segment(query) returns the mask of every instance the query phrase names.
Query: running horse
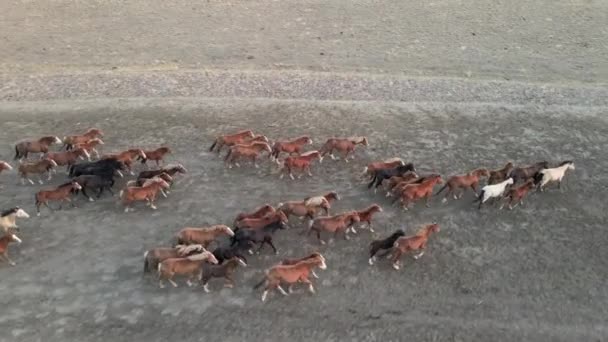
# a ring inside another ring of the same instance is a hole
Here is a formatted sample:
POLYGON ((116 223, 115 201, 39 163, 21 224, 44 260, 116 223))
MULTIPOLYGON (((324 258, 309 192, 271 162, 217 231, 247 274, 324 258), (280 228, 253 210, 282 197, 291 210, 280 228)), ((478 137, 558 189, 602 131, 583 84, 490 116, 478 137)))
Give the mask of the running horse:
POLYGON ((396 167, 405 165, 405 162, 400 158, 396 157, 392 158, 382 161, 374 162, 368 164, 363 170, 362 177, 368 177, 371 181, 371 178, 376 170, 385 169, 391 169, 396 167))
POLYGON ((486 177, 486 178, 490 176, 489 171, 485 168, 478 168, 466 174, 462 175, 458 175, 452 176, 447 180, 445 184, 435 195, 438 195, 447 188, 448 190, 443 198, 442 202, 446 202, 449 195, 453 193, 454 199, 461 198, 467 188, 471 188, 477 196, 479 182, 481 177, 486 177), (462 189, 461 193, 457 195, 457 190, 462 189))
POLYGON ((413 236, 403 236, 398 238, 394 243, 392 253, 392 265, 395 270, 400 270, 400 259, 403 254, 408 252, 421 250, 420 254, 414 255, 414 259, 419 259, 424 254, 429 238, 432 233, 437 233, 441 230, 436 222, 431 224, 427 225, 421 229, 413 236))
POLYGON ((15 152, 14 160, 27 158, 29 153, 46 153, 49 151, 49 147, 53 144, 58 144, 62 142, 57 136, 44 136, 39 139, 35 140, 23 140, 17 143, 14 148, 15 152))
POLYGON ((0 255, 4 260, 8 262, 10 266, 14 266, 17 264, 9 258, 8 253, 8 247, 10 243, 15 242, 20 245, 22 242, 12 231, 4 234, 0 239, 0 255))
POLYGON ((533 177, 539 172, 544 169, 550 168, 547 161, 542 161, 531 165, 514 168, 509 174, 508 176, 513 179, 513 184, 517 184, 520 180, 524 182, 533 177))
POLYGON ((344 233, 344 240, 349 240, 348 233, 349 228, 354 224, 360 222, 359 214, 355 211, 351 211, 332 216, 318 217, 310 221, 306 236, 309 236, 311 232, 315 232, 319 243, 324 244, 326 243, 321 238, 321 231, 326 231, 334 234, 335 239, 339 233, 344 233))
POLYGON ((199 244, 206 248, 213 242, 217 240, 221 236, 226 236, 230 237, 234 236, 234 231, 229 227, 225 225, 213 225, 215 226, 197 228, 193 227, 187 227, 182 229, 176 234, 175 238, 178 244, 190 245, 191 244, 199 244))
POLYGON ((224 287, 233 288, 235 284, 233 276, 239 266, 246 267, 247 263, 242 259, 238 257, 233 257, 221 264, 214 265, 210 264, 205 264, 202 266, 201 285, 203 286, 203 290, 207 293, 211 292, 209 291, 208 285, 209 281, 213 278, 224 278, 225 282, 224 287))
POLYGON ((287 153, 291 156, 293 154, 299 155, 304 147, 305 145, 309 145, 313 144, 313 140, 308 136, 302 136, 289 141, 277 141, 273 144, 272 149, 271 156, 274 160, 278 160, 279 156, 281 152, 287 153))
POLYGON ((409 171, 405 173, 406 174, 391 177, 387 180, 383 181, 386 191, 387 189, 386 198, 396 194, 400 194, 401 190, 405 185, 410 184, 421 178, 414 171, 409 171))
POLYGON ((69 172, 69 167, 74 164, 75 164, 78 159, 84 160, 85 156, 90 161, 90 156, 86 149, 80 147, 68 151, 56 152, 49 152, 44 155, 44 158, 50 159, 54 161, 59 166, 65 166, 69 172))
POLYGON ((488 185, 492 185, 505 181, 513 168, 514 167, 512 162, 507 162, 507 164, 502 168, 495 170, 491 170, 489 171, 490 175, 488 181, 488 185))
MULTIPOLYGON (((509 189, 504 196, 505 198, 509 200, 508 205, 510 211, 519 204, 524 205, 523 200, 528 194, 535 186, 534 179, 530 179, 523 184, 517 187, 509 189)), ((500 208, 501 210, 504 206, 504 202, 500 208)))
POLYGON ((131 175, 134 175, 132 168, 132 164, 134 159, 138 157, 144 159, 147 157, 143 150, 135 148, 137 149, 131 149, 118 153, 105 154, 100 159, 113 159, 123 163, 128 171, 129 171, 131 175))
POLYGON ((325 258, 319 254, 320 255, 302 261, 294 265, 276 265, 265 271, 265 277, 253 287, 258 290, 262 285, 266 285, 261 298, 263 303, 266 299, 269 291, 277 289, 284 295, 287 296, 288 294, 281 286, 282 282, 292 285, 301 282, 307 284, 311 293, 315 293, 314 287, 309 278, 313 268, 318 267, 323 270, 327 269, 325 258))
POLYGON ((53 189, 42 190, 37 192, 35 196, 35 204, 37 211, 37 216, 40 216, 40 209, 41 205, 46 206, 50 211, 54 210, 47 204, 51 200, 60 202, 59 209, 62 209, 61 203, 65 201, 69 202, 73 208, 75 207, 74 203, 71 201, 70 196, 75 190, 81 190, 82 188, 78 182, 74 181, 69 181, 71 182, 64 183, 53 189))
POLYGON ((208 251, 204 251, 201 253, 182 258, 168 258, 159 263, 157 269, 158 271, 159 287, 164 288, 163 280, 167 280, 175 287, 179 287, 172 278, 177 275, 188 276, 187 283, 188 286, 192 286, 192 280, 196 279, 200 280, 202 272, 202 264, 205 262, 209 262, 213 264, 219 263, 212 253, 208 251))
POLYGON ((307 206, 322 207, 325 211, 326 215, 329 215, 329 210, 331 207, 332 202, 340 200, 340 197, 335 190, 322 195, 308 197, 304 199, 304 204, 307 206))
MULTIPOLYGON (((94 153, 96 158, 99 159, 100 157, 99 151, 97 150, 97 146, 104 145, 104 143, 101 139, 97 138, 93 138, 83 143, 79 143, 75 145, 73 145, 73 148, 82 148, 86 150, 89 155, 93 153, 94 153)), ((90 157, 89 160, 90 162, 90 157)))
MULTIPOLYGON (((316 159, 319 160, 319 163, 322 163, 323 157, 320 152, 315 150, 316 151, 312 151, 306 152, 298 156, 285 158, 282 165, 280 179, 282 179, 286 171, 292 180, 295 179, 293 175, 292 171, 297 169, 307 173, 311 178, 312 176, 311 169, 310 169, 312 161, 316 159)), ((302 177, 300 175, 298 178, 302 177)))
POLYGON ((264 205, 256 209, 252 212, 246 213, 248 212, 239 213, 236 217, 234 221, 234 225, 236 225, 238 221, 248 218, 261 218, 267 215, 276 211, 276 209, 269 204, 264 204, 264 205))
POLYGON ((540 171, 535 175, 534 179, 534 183, 538 185, 538 189, 542 192, 547 185, 552 182, 557 182, 558 189, 561 189, 561 184, 567 170, 575 170, 574 162, 569 160, 563 162, 557 167, 544 169, 540 171))
POLYGON ((402 206, 404 210, 408 210, 409 204, 419 199, 425 198, 425 206, 430 208, 430 200, 433 193, 433 189, 436 184, 442 184, 443 181, 440 175, 436 174, 432 174, 425 177, 425 180, 417 184, 410 184, 406 185, 403 189, 400 197, 402 206))
POLYGON ((18 171, 21 177, 21 185, 25 184, 25 180, 29 181, 33 186, 34 182, 27 176, 30 174, 38 174, 39 182, 41 184, 43 184, 40 174, 48 173, 48 177, 47 180, 50 181, 52 177, 52 170, 57 167, 57 163, 53 160, 47 158, 36 161, 30 162, 20 162, 18 167, 18 171))
MULTIPOLYGON (((314 252, 306 256, 299 258, 289 258, 283 259, 280 263, 280 265, 295 265, 303 261, 316 258, 322 255, 318 252, 314 252)), ((314 272, 314 269, 311 269, 311 274, 313 278, 318 279, 318 275, 314 272)), ((289 286, 288 291, 290 293, 292 293, 292 285, 289 286)))
POLYGON ((163 146, 153 150, 149 150, 143 151, 145 156, 145 159, 140 156, 136 157, 141 161, 141 163, 147 166, 147 161, 153 161, 155 162, 157 167, 160 168, 160 164, 164 161, 164 157, 168 154, 172 153, 171 149, 168 147, 163 146))
POLYGON ((235 227, 235 233, 240 229, 246 228, 251 229, 258 230, 263 228, 273 223, 279 222, 286 226, 288 222, 288 218, 286 214, 280 208, 274 212, 272 212, 263 217, 259 218, 244 218, 236 222, 235 227))
MULTIPOLYGON (((361 223, 367 223, 367 227, 370 231, 372 234, 374 230, 372 227, 372 219, 374 215, 375 214, 379 212, 383 212, 383 209, 377 204, 373 204, 368 207, 364 209, 356 211, 359 217, 361 223)), ((350 231, 355 234, 357 233, 353 226, 351 226, 350 231)), ((362 226, 358 227, 362 229, 362 226)))
POLYGON ((376 259, 376 255, 382 250, 385 252, 379 256, 381 257, 385 256, 392 252, 394 245, 398 238, 405 236, 405 232, 401 229, 397 229, 399 230, 394 231, 391 235, 383 239, 373 240, 369 245, 369 257, 368 261, 369 265, 373 265, 376 259))
POLYGON ((138 174, 137 178, 138 180, 142 179, 146 179, 158 176, 163 173, 165 173, 172 177, 173 177, 177 174, 187 174, 187 169, 181 164, 170 164, 165 167, 157 170, 150 170, 142 171, 138 174))
POLYGON ((232 168, 233 164, 240 168, 240 165, 237 160, 242 158, 245 159, 251 159, 255 168, 258 168, 257 162, 257 158, 265 151, 271 154, 271 148, 269 144, 265 142, 254 142, 250 144, 237 144, 230 147, 228 152, 223 161, 229 166, 227 167, 232 168))
POLYGON ((120 191, 119 196, 122 202, 125 207, 125 212, 130 212, 130 206, 133 202, 140 201, 147 201, 147 205, 154 210, 158 208, 154 204, 157 194, 160 189, 167 189, 170 187, 168 183, 161 178, 153 178, 151 182, 148 185, 140 187, 127 187, 120 191))
POLYGON ((96 128, 91 128, 81 135, 77 135, 65 136, 63 140, 63 143, 66 150, 70 150, 76 145, 86 143, 92 139, 99 138, 103 138, 103 133, 100 129, 96 128))
POLYGON ((348 162, 348 158, 349 154, 352 154, 352 159, 354 159, 354 152, 356 145, 369 146, 367 137, 352 137, 350 138, 329 138, 325 143, 320 150, 322 156, 329 155, 333 161, 337 158, 333 154, 333 150, 344 154, 343 158, 345 162, 348 162))
POLYGON ((219 136, 215 139, 209 150, 211 153, 215 148, 218 155, 219 155, 220 151, 224 145, 228 145, 228 146, 236 144, 245 142, 246 140, 254 137, 254 133, 250 130, 245 130, 235 133, 235 134, 219 136))
POLYGON ((152 270, 156 270, 158 268, 158 264, 163 261, 170 258, 181 258, 189 256, 194 254, 198 254, 204 252, 205 248, 201 245, 190 245, 186 246, 182 245, 178 245, 174 247, 159 247, 147 250, 144 254, 144 263, 143 274, 148 273, 152 270))
POLYGON ((0 213, 0 228, 6 233, 8 233, 10 229, 15 229, 13 230, 20 231, 16 223, 16 218, 30 218, 29 214, 19 207, 13 207, 0 213))

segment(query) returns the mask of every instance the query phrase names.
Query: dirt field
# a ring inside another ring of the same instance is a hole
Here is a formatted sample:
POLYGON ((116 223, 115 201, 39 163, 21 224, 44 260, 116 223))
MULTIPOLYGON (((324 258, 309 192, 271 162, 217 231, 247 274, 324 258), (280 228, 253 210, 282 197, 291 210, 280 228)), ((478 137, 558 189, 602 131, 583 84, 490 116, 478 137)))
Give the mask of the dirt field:
MULTIPOLYGON (((94 204, 78 199, 78 208, 49 213, 20 222, 23 244, 11 249, 17 267, 0 266, 1 341, 127 341, 202 340, 253 341, 288 339, 298 341, 395 341, 400 340, 439 341, 600 341, 608 338, 605 275, 608 264, 605 202, 608 130, 602 109, 582 108, 513 107, 504 105, 449 106, 257 100, 239 101, 161 100, 144 102, 132 101, 95 105, 75 102, 66 105, 40 104, 35 107, 14 104, 1 112, 3 130, 1 159, 12 159, 11 145, 20 138, 45 134, 65 135, 94 125, 106 131, 106 152, 133 146, 151 147, 166 143, 176 151, 169 161, 182 162, 190 172, 178 180, 169 198, 159 200, 157 212, 140 205, 134 213, 124 214, 116 198, 106 197, 94 204), (360 208, 376 202, 386 208, 376 219, 380 236, 401 227, 413 233, 417 226, 433 220, 441 224, 442 231, 430 241, 427 253, 417 262, 407 257, 403 271, 393 271, 386 262, 373 267, 367 266, 366 247, 372 237, 365 230, 349 241, 338 240, 324 247, 297 234, 303 228, 295 221, 291 230, 277 233, 278 257, 266 248, 259 257, 252 257, 249 267, 238 273, 236 289, 221 289, 221 282, 213 282, 211 295, 198 288, 159 289, 152 278, 141 278, 143 252, 146 248, 168 244, 179 227, 230 223, 236 213, 266 203, 276 203, 336 189, 344 198, 335 205, 335 211, 360 208), (496 168, 511 160, 519 164, 546 159, 553 163, 566 159, 575 159, 577 170, 567 176, 564 192, 554 190, 531 196, 524 207, 511 211, 488 208, 478 212, 472 204, 472 194, 443 205, 436 198, 429 209, 419 205, 408 213, 389 207, 385 198, 369 193, 357 178, 366 162, 396 155, 415 163, 421 172, 459 173, 481 166, 496 168), (313 167, 314 179, 282 180, 268 168, 228 170, 207 149, 214 135, 247 127, 274 138, 311 134, 316 146, 332 135, 367 135, 371 147, 357 150, 356 161, 348 164, 329 160, 313 167), (318 291, 313 297, 302 289, 288 298, 273 294, 265 305, 251 286, 261 278, 264 269, 284 257, 301 255, 317 248, 327 257, 328 267, 316 282, 318 291)), ((40 186, 19 186, 15 172, 2 174, 1 208, 19 204, 34 215, 33 194, 40 186)), ((65 180, 62 171, 52 184, 65 180)))

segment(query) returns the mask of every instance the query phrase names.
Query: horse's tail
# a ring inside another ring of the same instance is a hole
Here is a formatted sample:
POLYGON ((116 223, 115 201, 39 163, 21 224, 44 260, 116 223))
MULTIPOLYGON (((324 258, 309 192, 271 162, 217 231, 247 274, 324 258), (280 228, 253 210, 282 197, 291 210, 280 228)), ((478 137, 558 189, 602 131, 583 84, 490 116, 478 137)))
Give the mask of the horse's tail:
POLYGON ((254 285, 253 289, 257 289, 261 287, 267 280, 267 276, 266 276, 259 282, 255 284, 257 285, 254 285))
POLYGON ((143 273, 148 273, 150 272, 149 265, 148 256, 148 252, 147 250, 144 254, 144 264, 143 273))
POLYGON ((218 142, 218 139, 216 139, 213 143, 209 149, 210 152, 213 151, 213 150, 216 146, 218 142))
POLYGON ((435 196, 438 195, 444 190, 448 187, 448 183, 446 181, 446 183, 436 194, 435 192, 435 196))

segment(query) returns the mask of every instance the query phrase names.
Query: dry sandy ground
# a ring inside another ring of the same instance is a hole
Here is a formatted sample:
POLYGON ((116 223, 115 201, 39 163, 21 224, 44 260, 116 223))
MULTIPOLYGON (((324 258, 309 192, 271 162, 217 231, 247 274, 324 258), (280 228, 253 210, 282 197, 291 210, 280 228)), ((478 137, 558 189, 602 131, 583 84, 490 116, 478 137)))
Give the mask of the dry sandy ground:
MULTIPOLYGON (((601 109, 495 105, 430 105, 251 100, 183 100, 80 101, 4 106, 0 114, 3 118, 2 159, 12 158, 11 144, 21 138, 46 134, 62 135, 96 125, 107 131, 105 152, 133 146, 151 147, 168 143, 176 152, 169 160, 182 162, 190 172, 178 180, 169 198, 159 200, 157 212, 140 205, 135 212, 124 214, 116 198, 106 197, 94 204, 79 199, 77 209, 68 209, 21 221, 23 245, 11 248, 17 267, 0 266, 1 341, 128 341, 201 340, 254 341, 287 339, 297 341, 394 341, 408 339, 424 341, 599 341, 608 338, 605 275, 608 266, 605 195, 608 127, 601 109), (200 288, 159 289, 152 278, 142 278, 142 255, 146 248, 168 244, 174 232, 186 225, 229 224, 236 213, 263 204, 295 199, 336 189, 344 198, 335 205, 335 211, 360 208, 376 202, 385 207, 376 222, 380 236, 402 227, 411 233, 420 225, 433 220, 440 223, 443 231, 432 237, 426 255, 416 262, 407 257, 403 271, 393 271, 386 262, 368 267, 366 252, 371 235, 365 230, 349 241, 338 240, 324 247, 297 234, 303 228, 295 221, 291 230, 277 233, 278 257, 266 249, 238 274, 236 289, 221 289, 221 281, 212 283, 212 294, 204 294, 200 288), (564 159, 575 159, 577 170, 567 177, 565 190, 532 195, 524 207, 509 211, 492 208, 476 211, 470 192, 461 200, 441 204, 437 198, 428 209, 418 205, 408 213, 389 207, 385 198, 369 193, 357 178, 366 162, 396 155, 417 164, 421 172, 459 173, 481 166, 495 168, 510 160, 520 164, 546 159, 554 163, 564 159), (357 150, 355 162, 347 164, 328 160, 313 168, 314 177, 295 181, 279 180, 266 163, 260 170, 245 168, 227 171, 207 149, 214 135, 247 127, 276 139, 308 133, 315 138, 315 147, 332 135, 368 135, 371 147, 357 150), (288 256, 298 256, 318 248, 327 258, 329 267, 316 282, 319 292, 313 296, 302 290, 286 299, 275 293, 265 305, 250 287, 261 278, 263 269, 288 256)), ((2 174, 1 208, 19 204, 33 214, 33 194, 40 186, 18 186, 16 173, 2 174)), ((65 180, 62 171, 52 184, 65 180)))

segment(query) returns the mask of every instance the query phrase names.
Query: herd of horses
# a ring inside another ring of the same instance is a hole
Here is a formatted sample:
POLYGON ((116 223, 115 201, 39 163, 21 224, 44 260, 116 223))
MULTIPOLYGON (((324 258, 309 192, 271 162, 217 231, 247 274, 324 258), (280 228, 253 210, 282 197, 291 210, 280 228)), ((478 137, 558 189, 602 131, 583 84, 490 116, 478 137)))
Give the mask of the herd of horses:
MULTIPOLYGON (((365 208, 331 214, 332 204, 341 198, 335 190, 327 193, 279 203, 275 207, 267 203, 249 212, 238 213, 230 226, 220 224, 208 227, 186 227, 175 233, 173 246, 152 248, 144 253, 144 274, 155 272, 161 288, 166 280, 176 288, 175 276, 185 277, 189 287, 198 282, 205 292, 209 292, 209 282, 215 278, 223 278, 227 288, 235 286, 234 275, 238 268, 247 266, 247 255, 259 254, 266 245, 278 254, 273 238, 277 232, 292 228, 299 223, 304 227, 299 234, 309 236, 314 233, 318 245, 326 244, 321 235, 331 234, 334 240, 341 235, 345 241, 363 227, 373 233, 372 221, 375 214, 384 211, 376 202, 365 208)), ((22 184, 36 184, 30 177, 36 175, 41 185, 44 175, 48 181, 63 166, 70 180, 54 188, 43 189, 35 193, 35 205, 39 216, 41 205, 53 210, 49 205, 50 201, 74 205, 71 198, 79 193, 92 202, 106 191, 112 195, 117 176, 121 179, 127 173, 134 176, 134 163, 139 162, 147 167, 125 185, 118 194, 126 212, 131 211, 135 202, 144 202, 151 209, 156 209, 155 202, 159 193, 167 198, 176 175, 188 173, 182 164, 164 165, 164 159, 172 150, 164 145, 152 151, 135 148, 115 153, 100 154, 98 148, 103 144, 103 132, 94 127, 81 134, 63 137, 46 136, 39 139, 19 141, 15 146, 15 159, 22 184), (52 144, 63 144, 59 151, 51 151, 52 144), (27 159, 33 153, 40 153, 39 158, 27 159), (152 169, 147 165, 148 160, 156 162, 152 169)), ((367 164, 360 177, 376 195, 379 189, 405 210, 422 199, 428 207, 433 196, 443 196, 442 201, 461 198, 470 189, 479 210, 488 201, 512 208, 522 203, 532 190, 542 191, 553 182, 560 188, 566 172, 575 168, 573 161, 564 161, 552 167, 545 161, 518 167, 511 162, 498 169, 478 168, 466 173, 445 178, 436 173, 420 174, 413 165, 397 157, 367 164)), ((208 150, 219 155, 224 147, 228 150, 223 159, 227 169, 249 161, 256 169, 264 158, 279 167, 281 180, 286 174, 295 181, 294 172, 312 176, 311 166, 316 159, 320 164, 327 155, 334 161, 337 153, 345 163, 354 158, 356 145, 369 146, 367 137, 330 138, 316 150, 304 151, 314 141, 308 136, 271 142, 267 137, 245 130, 233 134, 218 136, 208 150)), ((317 251, 301 258, 285 259, 266 270, 264 277, 254 288, 264 287, 262 301, 274 289, 287 296, 297 284, 305 284, 311 293, 315 292, 311 278, 319 278, 314 270, 327 268, 325 257, 317 251)), ((440 230, 438 222, 422 226, 414 235, 407 235, 402 228, 381 239, 374 239, 368 246, 368 261, 372 266, 379 257, 390 259, 393 269, 400 269, 402 255, 416 251, 415 260, 423 255, 430 236, 440 230)), ((0 213, 0 227, 4 231, 0 241, 0 255, 11 265, 15 264, 8 256, 8 247, 11 242, 21 243, 15 219, 30 217, 23 208, 15 207, 0 213)), ((0 161, 0 172, 14 169, 8 162, 0 161)))

